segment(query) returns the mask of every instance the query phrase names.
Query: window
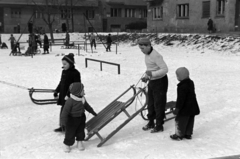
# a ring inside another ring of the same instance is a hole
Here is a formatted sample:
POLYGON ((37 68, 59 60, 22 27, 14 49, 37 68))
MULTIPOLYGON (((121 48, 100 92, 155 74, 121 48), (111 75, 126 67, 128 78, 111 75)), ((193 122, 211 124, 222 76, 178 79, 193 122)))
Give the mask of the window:
POLYGON ((37 10, 35 12, 35 18, 39 19, 42 18, 42 13, 37 10))
POLYGON ((189 18, 189 4, 181 4, 177 5, 177 17, 180 18, 189 18))
POLYGON ((11 17, 14 18, 21 18, 21 9, 11 9, 11 17))
POLYGON ((153 20, 160 19, 162 19, 163 15, 163 8, 164 7, 161 6, 153 8, 153 20))
POLYGON ((202 18, 209 18, 210 16, 210 1, 203 1, 202 6, 202 18))
POLYGON ((139 18, 146 18, 147 16, 147 9, 143 9, 139 11, 141 12, 140 13, 139 18))
POLYGON ((135 14, 135 9, 125 9, 125 17, 132 17, 132 18, 136 17, 135 14))
POLYGON ((70 19, 71 17, 71 10, 69 9, 62 9, 61 12, 61 18, 64 19, 70 19))
POLYGON ((86 13, 86 17, 89 19, 94 19, 95 15, 95 11, 93 10, 87 10, 86 13))
POLYGON ((121 8, 111 8, 111 17, 121 17, 121 8))
POLYGON ((225 12, 225 0, 217 0, 217 16, 223 16, 225 12))

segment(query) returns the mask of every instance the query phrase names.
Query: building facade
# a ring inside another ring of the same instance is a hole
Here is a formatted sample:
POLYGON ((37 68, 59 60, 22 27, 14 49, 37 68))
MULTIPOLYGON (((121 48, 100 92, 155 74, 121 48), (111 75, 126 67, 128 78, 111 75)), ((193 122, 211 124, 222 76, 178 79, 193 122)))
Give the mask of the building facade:
POLYGON ((96 31, 102 31, 102 19, 100 15, 100 10, 98 6, 99 4, 98 0, 87 0, 83 1, 73 0, 62 0, 63 3, 49 4, 48 7, 45 0, 0 0, 0 32, 9 33, 28 32, 27 26, 29 20, 33 21, 34 29, 38 31, 41 30, 45 32, 49 32, 48 26, 45 22, 42 17, 45 16, 47 20, 47 14, 49 11, 51 15, 52 14, 51 18, 55 17, 54 18, 53 26, 53 30, 58 30, 61 32, 63 23, 67 26, 69 31, 81 32, 85 32, 89 30, 87 23, 90 23, 95 26, 96 31), (73 4, 69 3, 73 1, 73 4))
POLYGON ((239 13, 240 5, 240 0, 146 0, 148 7, 148 31, 153 32, 207 32, 207 23, 210 17, 213 21, 215 26, 218 32, 226 32, 239 30, 240 24, 240 17, 239 13))
POLYGON ((147 21, 147 7, 146 3, 142 0, 101 0, 102 16, 103 31, 127 31, 128 27, 131 23, 137 22, 141 22, 146 23, 147 21))
POLYGON ((32 20, 34 25, 34 29, 37 31, 49 32, 49 27, 43 19, 43 15, 46 17, 49 11, 53 14, 54 20, 52 29, 62 31, 62 26, 66 25, 69 31, 82 32, 102 31, 106 32, 117 31, 126 31, 128 25, 133 22, 147 22, 147 8, 146 3, 142 0, 86 0, 82 1, 78 0, 65 0, 49 1, 49 3, 54 2, 59 2, 55 4, 46 4, 47 1, 43 0, 0 0, 0 32, 9 33, 28 32, 27 24, 30 19, 32 20))

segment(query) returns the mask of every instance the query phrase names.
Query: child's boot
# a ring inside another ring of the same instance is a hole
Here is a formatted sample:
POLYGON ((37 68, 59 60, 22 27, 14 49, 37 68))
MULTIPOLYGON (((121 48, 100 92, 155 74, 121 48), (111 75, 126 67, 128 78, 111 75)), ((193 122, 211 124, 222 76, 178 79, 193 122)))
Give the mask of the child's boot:
POLYGON ((64 147, 64 152, 69 153, 71 150, 70 146, 66 145, 64 147))
POLYGON ((77 148, 81 151, 85 150, 85 148, 82 141, 78 141, 77 144, 77 148))

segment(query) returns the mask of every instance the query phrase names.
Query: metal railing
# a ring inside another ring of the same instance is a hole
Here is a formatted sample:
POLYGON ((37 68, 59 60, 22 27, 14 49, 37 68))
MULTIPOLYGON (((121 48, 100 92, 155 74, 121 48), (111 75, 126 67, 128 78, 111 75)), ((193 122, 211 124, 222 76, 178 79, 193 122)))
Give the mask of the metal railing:
POLYGON ((110 65, 114 65, 118 67, 118 74, 120 74, 120 64, 118 64, 110 62, 99 60, 87 58, 85 58, 85 65, 87 69, 88 65, 88 60, 91 61, 100 62, 100 69, 102 72, 102 64, 105 63, 110 65))

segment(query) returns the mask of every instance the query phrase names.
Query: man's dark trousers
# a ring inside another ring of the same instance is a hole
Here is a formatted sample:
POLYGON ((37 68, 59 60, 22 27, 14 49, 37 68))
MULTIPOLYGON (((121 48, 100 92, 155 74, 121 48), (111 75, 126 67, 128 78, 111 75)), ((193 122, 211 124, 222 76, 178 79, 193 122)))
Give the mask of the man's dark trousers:
POLYGON ((154 80, 150 80, 149 84, 148 85, 148 108, 148 115, 147 115, 150 122, 153 122, 155 118, 156 120, 156 126, 161 126, 164 124, 165 112, 165 107, 167 99, 168 82, 168 78, 166 74, 165 76, 159 79, 154 80))

